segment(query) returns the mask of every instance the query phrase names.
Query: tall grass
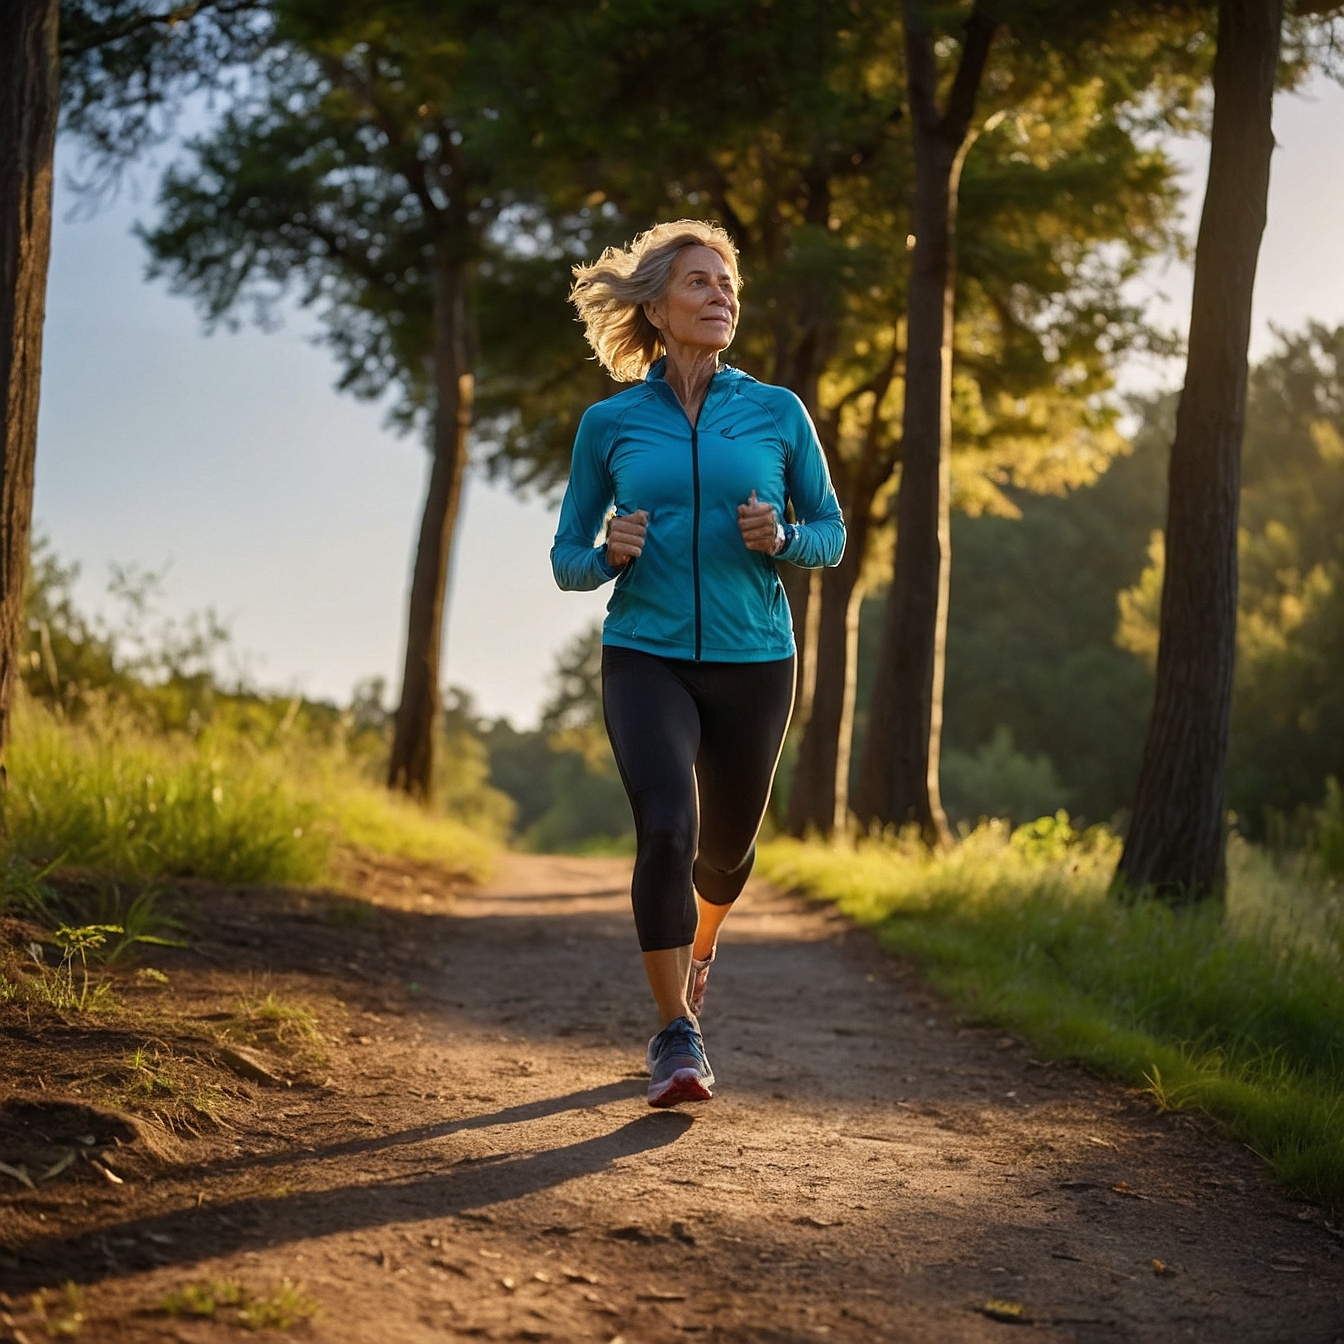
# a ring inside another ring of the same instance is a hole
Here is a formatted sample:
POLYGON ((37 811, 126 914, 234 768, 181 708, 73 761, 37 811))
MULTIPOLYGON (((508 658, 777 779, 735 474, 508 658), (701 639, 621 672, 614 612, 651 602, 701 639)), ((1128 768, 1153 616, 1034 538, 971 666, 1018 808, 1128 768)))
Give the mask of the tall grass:
POLYGON ((472 877, 486 872, 500 837, 494 831, 416 807, 378 787, 337 748, 296 739, 260 745, 247 736, 218 726, 195 735, 153 732, 111 708, 69 724, 41 705, 21 704, 6 761, 10 782, 2 804, 9 853, 36 862, 84 865, 146 879, 162 875, 199 876, 227 882, 314 883, 328 876, 334 851, 344 846, 438 861, 472 877))
POLYGON ((1048 1055, 1072 1058, 1147 1090, 1164 1107, 1197 1108, 1214 1117, 1258 1151, 1289 1185, 1332 1205, 1344 1204, 1344 930, 1339 887, 1284 867, 1240 843, 1231 850, 1233 877, 1227 909, 1172 910, 1158 903, 1119 904, 1106 895, 1119 843, 1099 828, 1077 835, 1060 815, 1011 832, 1001 823, 986 823, 944 855, 898 840, 873 840, 847 850, 780 840, 762 847, 761 870, 776 882, 829 901, 860 922, 876 925, 886 947, 919 960, 933 981, 977 1018, 1019 1030, 1048 1055))

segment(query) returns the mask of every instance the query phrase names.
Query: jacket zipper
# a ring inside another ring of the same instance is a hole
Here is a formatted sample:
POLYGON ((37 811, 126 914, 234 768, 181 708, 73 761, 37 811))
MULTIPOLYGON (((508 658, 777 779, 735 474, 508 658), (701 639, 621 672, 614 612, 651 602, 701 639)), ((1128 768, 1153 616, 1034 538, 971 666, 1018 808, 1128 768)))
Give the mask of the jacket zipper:
POLYGON ((699 551, 699 534, 701 505, 698 457, 698 433, 696 425, 691 425, 691 456, 693 483, 693 510, 692 563, 694 590, 694 628, 695 632, 694 657, 696 661, 701 661, 702 645, 702 620, 699 551))

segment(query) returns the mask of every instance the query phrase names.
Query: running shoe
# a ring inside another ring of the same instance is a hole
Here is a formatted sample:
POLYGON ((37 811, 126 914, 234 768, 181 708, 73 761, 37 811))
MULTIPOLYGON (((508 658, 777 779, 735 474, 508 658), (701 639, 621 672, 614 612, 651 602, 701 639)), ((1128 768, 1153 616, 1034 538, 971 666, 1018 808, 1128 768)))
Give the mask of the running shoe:
POLYGON ((646 1059, 651 1075, 647 1096, 649 1105, 656 1107, 668 1107, 684 1102, 708 1100, 712 1098, 713 1073, 706 1056, 702 1036, 695 1022, 690 1018, 683 1016, 675 1019, 649 1042, 646 1059))
POLYGON ((709 969, 716 957, 716 947, 705 960, 692 959, 687 994, 688 1002, 692 1015, 698 1020, 702 1012, 709 969))

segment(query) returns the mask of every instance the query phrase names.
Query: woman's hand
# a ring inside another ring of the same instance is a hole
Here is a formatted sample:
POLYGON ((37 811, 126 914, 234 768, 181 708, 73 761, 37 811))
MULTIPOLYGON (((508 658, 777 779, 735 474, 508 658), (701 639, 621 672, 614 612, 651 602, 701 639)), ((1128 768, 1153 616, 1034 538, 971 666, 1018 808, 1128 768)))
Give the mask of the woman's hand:
POLYGON ((754 488, 747 503, 738 506, 738 522, 744 543, 748 549, 772 556, 776 555, 783 546, 784 534, 772 505, 758 501, 754 488))
POLYGON ((647 532, 648 514, 643 509, 627 515, 616 515, 609 521, 606 554, 607 564, 613 568, 622 568, 641 554, 647 532))

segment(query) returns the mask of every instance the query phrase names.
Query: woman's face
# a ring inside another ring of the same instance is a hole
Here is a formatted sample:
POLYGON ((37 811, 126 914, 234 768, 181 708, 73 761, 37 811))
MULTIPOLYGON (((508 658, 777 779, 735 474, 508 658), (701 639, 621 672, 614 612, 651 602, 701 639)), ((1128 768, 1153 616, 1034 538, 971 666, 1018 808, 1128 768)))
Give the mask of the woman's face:
POLYGON ((718 252, 708 246, 690 246, 682 249, 675 260, 667 292, 659 301, 645 305, 646 314, 668 344, 717 352, 727 348, 733 339, 739 311, 734 275, 718 252))

